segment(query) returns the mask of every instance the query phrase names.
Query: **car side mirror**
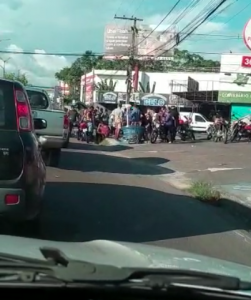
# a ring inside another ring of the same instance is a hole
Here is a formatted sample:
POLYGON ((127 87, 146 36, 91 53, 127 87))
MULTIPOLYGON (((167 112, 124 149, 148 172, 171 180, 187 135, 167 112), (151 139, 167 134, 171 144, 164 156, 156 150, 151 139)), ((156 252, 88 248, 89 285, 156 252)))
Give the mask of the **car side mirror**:
POLYGON ((33 119, 34 123, 34 129, 37 130, 46 129, 47 127, 47 121, 43 119, 39 118, 35 118, 33 119))

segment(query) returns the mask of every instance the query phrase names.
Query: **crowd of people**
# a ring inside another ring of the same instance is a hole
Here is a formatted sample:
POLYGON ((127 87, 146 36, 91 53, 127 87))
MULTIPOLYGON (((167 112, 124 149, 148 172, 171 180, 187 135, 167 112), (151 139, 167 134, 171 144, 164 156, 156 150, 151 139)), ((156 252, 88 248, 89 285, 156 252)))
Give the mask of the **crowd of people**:
MULTIPOLYGON (((176 107, 168 107, 164 106, 160 108, 145 108, 143 112, 135 103, 130 106, 125 108, 120 103, 110 114, 108 110, 101 107, 97 107, 91 106, 85 109, 79 111, 73 107, 67 112, 70 120, 70 130, 72 130, 73 125, 77 123, 82 124, 90 121, 94 128, 97 128, 98 134, 101 128, 109 128, 109 135, 115 136, 115 139, 119 139, 122 127, 127 125, 132 126, 143 126, 146 130, 150 132, 156 124, 160 124, 163 129, 166 140, 170 143, 174 142, 176 135, 178 126, 182 125, 186 121, 179 119, 179 113, 176 107)), ((105 135, 108 134, 107 130, 105 135)))
POLYGON ((164 106, 160 108, 151 109, 151 108, 146 109, 144 112, 139 109, 136 104, 131 105, 131 107, 127 108, 123 108, 121 104, 115 109, 111 112, 109 126, 114 129, 115 135, 114 133, 116 139, 120 138, 119 137, 120 130, 123 126, 128 125, 143 126, 146 130, 150 132, 156 124, 160 124, 164 131, 164 135, 166 139, 169 143, 173 143, 176 137, 177 129, 184 121, 179 118, 179 113, 176 107, 168 107, 164 106))

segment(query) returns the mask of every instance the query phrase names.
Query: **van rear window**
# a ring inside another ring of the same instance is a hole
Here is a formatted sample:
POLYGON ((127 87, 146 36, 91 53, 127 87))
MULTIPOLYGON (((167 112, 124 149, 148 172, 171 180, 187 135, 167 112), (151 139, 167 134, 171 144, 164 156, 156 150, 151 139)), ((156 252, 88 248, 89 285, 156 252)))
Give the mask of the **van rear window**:
POLYGON ((31 108, 32 109, 47 109, 49 105, 49 103, 47 95, 45 93, 38 91, 30 90, 26 90, 28 95, 29 100, 31 108))
POLYGON ((16 113, 14 95, 14 87, 12 82, 9 82, 4 80, 0 80, 0 130, 3 129, 14 130, 17 128, 16 121, 16 113))

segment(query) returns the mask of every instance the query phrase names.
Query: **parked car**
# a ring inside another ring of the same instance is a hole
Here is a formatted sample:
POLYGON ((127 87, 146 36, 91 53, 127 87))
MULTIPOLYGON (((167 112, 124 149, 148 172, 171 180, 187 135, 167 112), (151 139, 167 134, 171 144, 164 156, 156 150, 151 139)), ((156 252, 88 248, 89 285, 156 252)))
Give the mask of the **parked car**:
POLYGON ((41 147, 36 135, 35 130, 44 130, 48 123, 43 119, 33 119, 27 93, 23 85, 19 82, 0 79, 0 200, 0 220, 5 224, 11 224, 26 221, 35 221, 40 213, 42 205, 42 199, 46 182, 46 168, 41 153, 41 147))
POLYGON ((203 133, 207 134, 207 138, 210 139, 212 138, 211 134, 209 130, 210 128, 213 124, 213 122, 208 121, 206 118, 206 117, 199 113, 184 112, 180 112, 180 116, 185 122, 187 117, 187 120, 188 118, 190 122, 189 126, 192 131, 198 133, 203 133))
POLYGON ((44 90, 37 88, 29 87, 25 87, 29 98, 30 104, 32 111, 33 118, 39 118, 43 119, 47 121, 47 129, 37 129, 36 133, 40 142, 41 142, 43 155, 46 164, 50 166, 57 167, 60 161, 61 151, 62 148, 66 148, 68 146, 70 137, 70 131, 68 118, 63 110, 58 110, 54 109, 50 99, 48 95, 44 90))

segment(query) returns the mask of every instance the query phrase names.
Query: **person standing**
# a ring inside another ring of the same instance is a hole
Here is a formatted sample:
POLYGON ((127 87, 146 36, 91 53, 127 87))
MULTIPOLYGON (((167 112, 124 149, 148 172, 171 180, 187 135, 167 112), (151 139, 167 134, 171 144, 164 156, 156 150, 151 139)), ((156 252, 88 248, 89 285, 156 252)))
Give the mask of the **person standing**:
POLYGON ((122 127, 123 115, 123 110, 122 105, 120 102, 118 106, 115 110, 114 109, 111 115, 113 116, 115 127, 115 139, 117 139, 118 141, 119 137, 120 131, 122 127))

